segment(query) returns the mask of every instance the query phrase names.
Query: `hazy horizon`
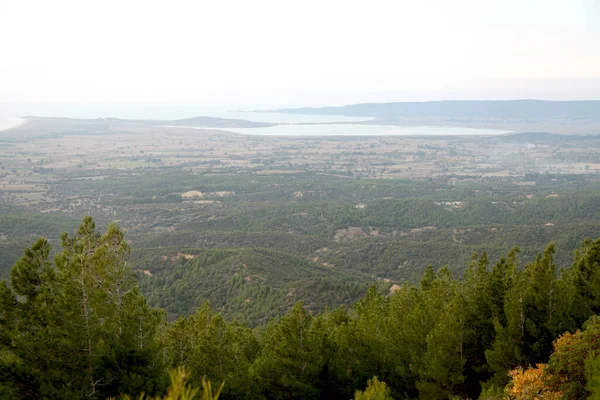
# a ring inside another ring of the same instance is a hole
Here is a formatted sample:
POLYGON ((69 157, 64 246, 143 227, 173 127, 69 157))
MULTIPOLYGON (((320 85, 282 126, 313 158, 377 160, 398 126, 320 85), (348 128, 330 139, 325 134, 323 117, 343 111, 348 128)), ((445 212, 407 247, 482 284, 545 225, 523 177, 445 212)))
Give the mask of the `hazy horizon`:
POLYGON ((339 1, 290 3, 265 0, 250 3, 239 1, 205 2, 177 1, 168 4, 146 1, 88 3, 72 0, 49 2, 30 0, 0 0, 0 53, 4 58, 0 68, 0 102, 166 103, 269 106, 332 106, 365 102, 503 99, 583 100, 600 98, 600 0, 578 0, 479 2, 464 0, 449 3, 442 0, 353 2, 339 1))

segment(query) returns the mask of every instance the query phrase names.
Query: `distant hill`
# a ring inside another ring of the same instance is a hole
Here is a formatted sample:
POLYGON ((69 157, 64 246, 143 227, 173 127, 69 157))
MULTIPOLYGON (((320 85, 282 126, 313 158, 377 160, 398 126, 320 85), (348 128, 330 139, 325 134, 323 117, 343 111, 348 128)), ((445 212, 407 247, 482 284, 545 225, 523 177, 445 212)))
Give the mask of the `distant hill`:
POLYGON ((555 134, 543 132, 524 132, 520 133, 489 137, 486 139, 499 142, 510 143, 558 144, 566 142, 571 142, 581 140, 586 140, 588 141, 592 140, 596 141, 600 140, 600 136, 591 136, 555 134))
POLYGON ((583 101, 508 100, 510 101, 447 101, 371 103, 356 104, 339 107, 305 108, 287 108, 273 111, 283 113, 339 115, 357 117, 372 117, 371 121, 353 122, 357 124, 376 124, 414 126, 448 126, 470 128, 499 129, 517 132, 542 132, 585 135, 600 134, 600 101, 595 100, 583 101))
POLYGON ((265 323, 289 310, 301 298, 309 310, 317 312, 327 306, 334 308, 344 304, 350 304, 364 293, 373 280, 365 274, 355 272, 348 276, 348 271, 339 271, 335 268, 312 263, 304 258, 278 251, 256 248, 218 248, 196 251, 192 254, 180 253, 175 257, 167 258, 153 265, 153 274, 149 276, 142 275, 141 287, 152 305, 165 307, 171 315, 188 314, 208 300, 213 308, 229 318, 235 318, 249 324, 265 323))
POLYGON ((238 119, 227 119, 201 116, 191 118, 175 120, 115 120, 132 123, 141 123, 155 126, 159 125, 163 125, 183 127, 188 126, 195 127, 218 128, 241 128, 264 127, 273 126, 274 124, 262 122, 257 122, 238 119))
POLYGON ((463 118, 555 118, 559 117, 568 118, 580 118, 600 120, 600 101, 593 100, 587 101, 553 101, 531 100, 511 100, 507 101, 445 101, 411 102, 370 103, 355 104, 338 107, 304 108, 288 108, 274 111, 285 113, 342 115, 349 116, 379 118, 377 119, 428 117, 463 118))
POLYGON ((121 131, 131 131, 156 127, 164 127, 183 128, 188 127, 214 129, 239 128, 268 127, 274 124, 237 119, 226 119, 202 116, 185 119, 171 120, 134 120, 114 118, 104 118, 84 119, 52 117, 24 116, 25 123, 2 131, 3 139, 22 138, 26 137, 41 136, 49 134, 82 134, 89 133, 94 134, 121 131))

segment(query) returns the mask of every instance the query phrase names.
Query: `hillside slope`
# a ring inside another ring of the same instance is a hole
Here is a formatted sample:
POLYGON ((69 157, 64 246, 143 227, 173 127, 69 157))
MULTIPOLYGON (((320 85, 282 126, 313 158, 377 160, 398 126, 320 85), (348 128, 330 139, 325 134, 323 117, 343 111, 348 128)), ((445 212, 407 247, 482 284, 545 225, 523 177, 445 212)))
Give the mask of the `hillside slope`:
POLYGON ((170 257, 164 257, 161 266, 156 266, 152 275, 142 273, 141 287, 151 304, 165 308, 172 314, 188 313, 201 306, 204 301, 209 301, 212 307, 230 318, 234 318, 253 325, 265 323, 270 319, 284 314, 288 310, 301 298, 306 303, 308 308, 316 312, 327 306, 333 308, 343 304, 349 305, 363 294, 370 283, 366 276, 359 273, 352 273, 351 280, 348 271, 340 272, 330 266, 316 264, 282 252, 263 249, 235 248, 201 250, 190 253, 179 253, 170 257))

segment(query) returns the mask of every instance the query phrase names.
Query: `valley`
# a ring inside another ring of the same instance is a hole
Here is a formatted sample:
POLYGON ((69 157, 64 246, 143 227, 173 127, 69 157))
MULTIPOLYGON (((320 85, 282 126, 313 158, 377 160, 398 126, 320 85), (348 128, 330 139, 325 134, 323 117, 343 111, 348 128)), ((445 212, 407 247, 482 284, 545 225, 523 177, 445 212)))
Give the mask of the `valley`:
POLYGON ((523 263, 530 261, 551 241, 556 242, 560 264, 570 264, 573 250, 587 237, 595 237, 600 229, 597 192, 600 185, 599 137, 530 133, 483 136, 367 136, 279 137, 244 135, 227 131, 227 127, 263 125, 240 120, 197 118, 198 123, 216 125, 219 129, 190 129, 170 122, 105 119, 92 120, 31 118, 27 123, 1 133, 0 142, 0 276, 5 277, 24 248, 39 236, 46 236, 56 247, 61 232, 70 231, 84 215, 92 215, 102 227, 113 221, 124 229, 132 247, 131 263, 140 281, 141 289, 152 305, 164 307, 172 318, 188 313, 208 299, 217 311, 255 325, 282 314, 300 299, 313 311, 354 302, 374 283, 385 294, 395 285, 417 281, 429 264, 437 268, 446 263, 460 277, 474 253, 486 251, 492 260, 519 244, 523 263))

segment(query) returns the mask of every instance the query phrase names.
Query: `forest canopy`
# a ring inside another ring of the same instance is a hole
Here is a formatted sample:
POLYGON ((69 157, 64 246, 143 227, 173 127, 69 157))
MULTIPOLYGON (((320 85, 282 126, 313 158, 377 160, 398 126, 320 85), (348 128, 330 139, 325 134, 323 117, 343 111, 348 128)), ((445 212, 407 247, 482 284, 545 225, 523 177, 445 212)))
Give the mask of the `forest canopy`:
POLYGON ((118 226, 111 224, 102 235, 91 217, 85 217, 74 235, 62 234, 60 249, 52 259, 49 241, 39 238, 13 266, 9 281, 0 281, 0 398, 106 398, 124 395, 164 395, 170 383, 169 370, 185 371, 188 384, 198 388, 210 381, 217 388, 222 387, 219 398, 278 399, 420 398, 425 399, 472 398, 557 398, 580 399, 599 392, 600 377, 598 336, 600 332, 600 240, 584 240, 571 265, 557 267, 552 243, 533 261, 521 266, 517 247, 498 260, 490 260, 486 253, 473 254, 463 276, 455 277, 449 268, 427 268, 417 285, 407 283, 384 295, 374 285, 353 306, 310 311, 300 301, 266 323, 250 329, 245 323, 223 317, 207 303, 175 320, 169 320, 165 311, 149 306, 137 286, 137 280, 128 263, 129 246, 118 226))

